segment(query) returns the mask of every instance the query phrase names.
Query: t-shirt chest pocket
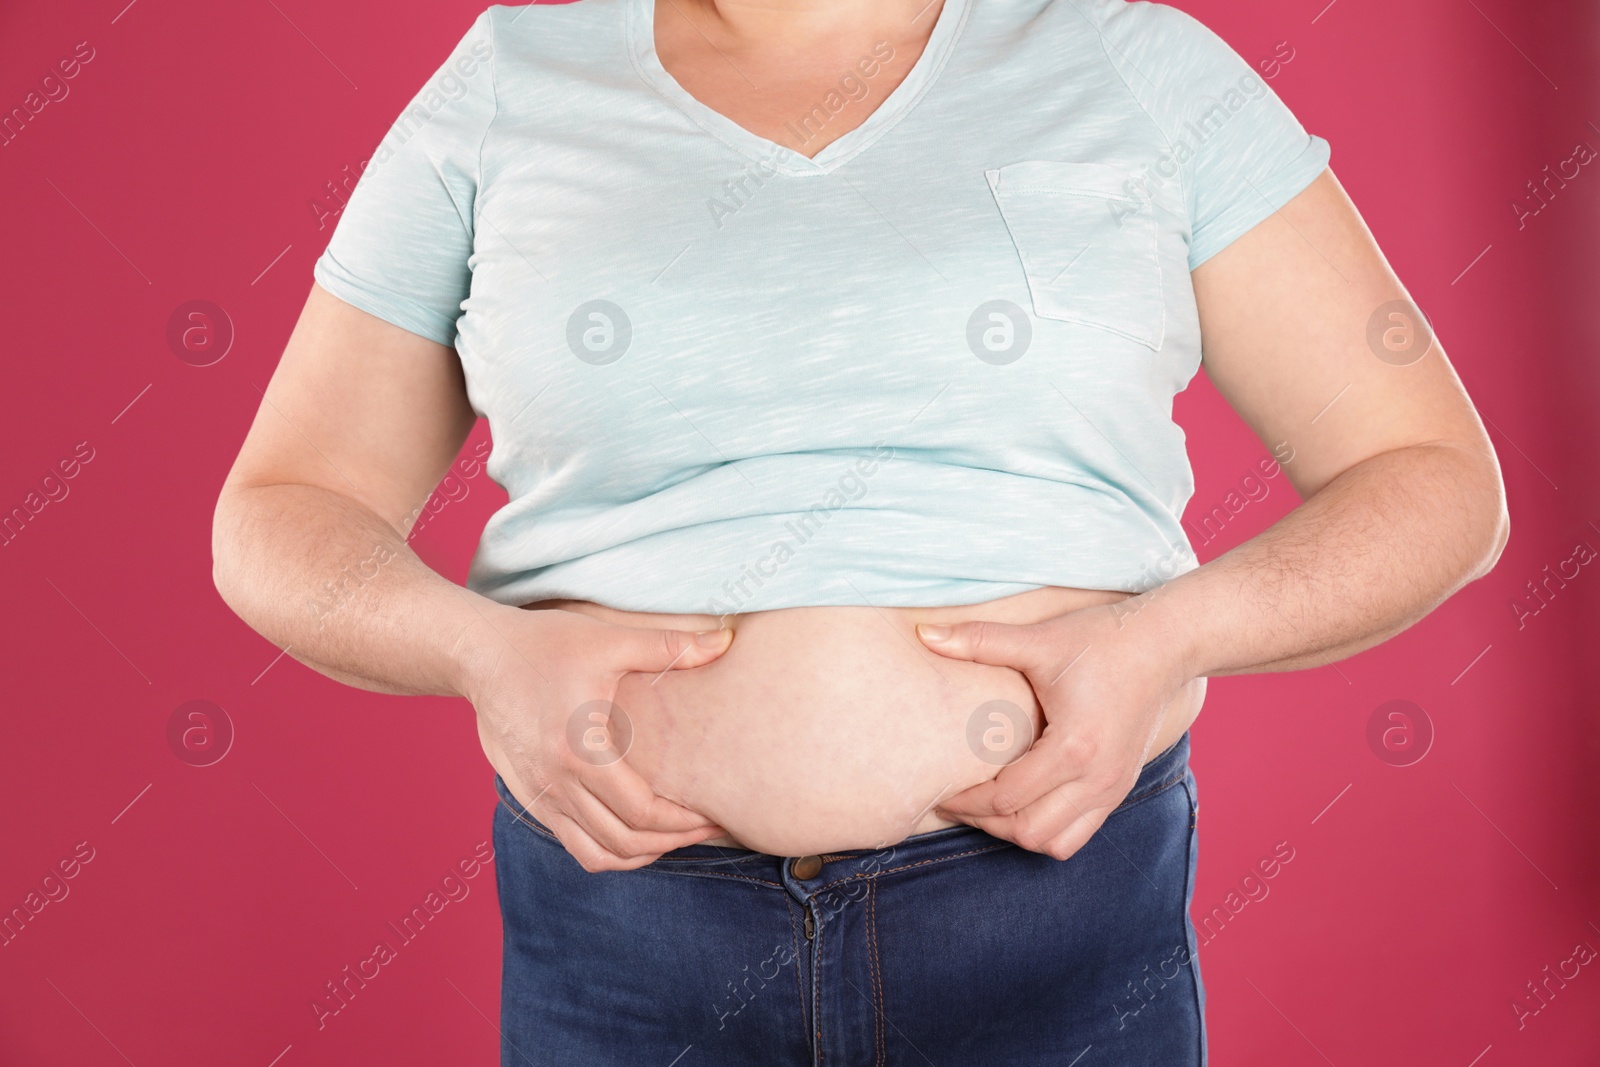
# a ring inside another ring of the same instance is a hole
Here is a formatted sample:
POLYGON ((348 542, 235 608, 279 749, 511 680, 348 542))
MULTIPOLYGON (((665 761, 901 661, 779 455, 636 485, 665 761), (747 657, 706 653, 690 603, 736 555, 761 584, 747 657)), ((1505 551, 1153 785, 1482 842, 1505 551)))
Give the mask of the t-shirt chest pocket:
POLYGON ((1036 316, 1100 328, 1159 351, 1165 334, 1165 307, 1158 243, 1158 223, 1152 203, 1125 189, 1130 174, 1106 164, 1024 161, 984 172, 1023 267, 1036 316))

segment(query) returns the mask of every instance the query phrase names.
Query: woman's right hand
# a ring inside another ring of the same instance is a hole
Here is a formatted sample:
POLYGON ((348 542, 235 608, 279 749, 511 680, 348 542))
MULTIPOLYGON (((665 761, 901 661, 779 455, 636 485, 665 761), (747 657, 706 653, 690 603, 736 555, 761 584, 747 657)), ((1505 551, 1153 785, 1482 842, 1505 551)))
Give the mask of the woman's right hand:
POLYGON ((625 761, 629 729, 612 714, 614 694, 623 674, 693 668, 709 663, 726 651, 734 634, 726 629, 705 632, 621 627, 573 611, 506 609, 472 631, 473 647, 464 650, 466 695, 476 710, 483 750, 513 796, 555 834, 586 871, 633 869, 649 863, 668 851, 718 836, 724 831, 703 816, 661 796, 625 761))

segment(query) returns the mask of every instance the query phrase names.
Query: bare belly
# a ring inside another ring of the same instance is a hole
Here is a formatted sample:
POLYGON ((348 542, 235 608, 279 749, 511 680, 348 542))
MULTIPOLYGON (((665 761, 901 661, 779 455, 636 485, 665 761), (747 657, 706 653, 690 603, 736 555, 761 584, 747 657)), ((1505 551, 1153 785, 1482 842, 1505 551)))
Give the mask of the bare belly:
MULTIPOLYGON (((727 653, 704 667, 624 676, 614 697, 632 725, 626 760, 661 794, 715 820, 729 835, 712 842, 789 856, 820 854, 841 849, 886 847, 911 835, 954 825, 931 812, 935 803, 995 776, 1020 751, 1008 745, 1037 736, 1044 722, 1030 684, 1017 670, 948 659, 925 648, 913 629, 917 623, 979 619, 1025 623, 1124 598, 1128 593, 1048 587, 982 604, 935 608, 809 607, 749 613, 726 620, 736 635, 727 653)), ((569 609, 622 625, 700 630, 718 627, 717 616, 624 612, 581 601, 542 601, 525 607, 569 609)), ((1154 757, 1175 742, 1200 712, 1205 679, 1195 679, 1175 702, 1149 754, 1154 757)))

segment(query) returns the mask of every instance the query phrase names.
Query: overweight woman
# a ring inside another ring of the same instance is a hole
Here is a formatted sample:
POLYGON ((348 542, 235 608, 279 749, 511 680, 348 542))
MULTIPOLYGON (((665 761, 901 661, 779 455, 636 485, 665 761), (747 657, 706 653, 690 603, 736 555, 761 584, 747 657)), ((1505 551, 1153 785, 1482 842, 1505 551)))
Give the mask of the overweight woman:
POLYGON ((501 1053, 507 1065, 1203 1064, 1203 988, 1188 911, 1196 863, 1196 787, 1186 759, 1208 676, 1322 666, 1395 635, 1494 564, 1509 532, 1499 470, 1486 434, 1449 363, 1327 166, 1329 145, 1307 133, 1246 62, 1190 17, 1163 5, 1106 0, 581 0, 566 6, 490 7, 388 132, 339 219, 308 300, 217 505, 214 548, 218 590, 251 626, 327 676, 373 691, 466 697, 495 776, 497 868, 505 930, 501 1053), (1266 532, 1201 566, 1179 521, 1194 484, 1172 402, 1202 366, 1304 501, 1266 532), (486 471, 510 498, 485 525, 464 589, 425 567, 406 544, 408 530, 480 416, 494 438, 486 471))

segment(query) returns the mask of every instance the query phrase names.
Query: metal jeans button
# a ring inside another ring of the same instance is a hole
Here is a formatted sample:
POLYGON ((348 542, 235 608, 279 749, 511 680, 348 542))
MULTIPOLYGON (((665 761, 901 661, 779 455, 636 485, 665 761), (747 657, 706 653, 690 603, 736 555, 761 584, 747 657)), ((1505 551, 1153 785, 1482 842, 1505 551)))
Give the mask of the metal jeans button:
POLYGON ((820 872, 823 866, 823 862, 820 856, 810 855, 799 857, 791 862, 791 871, 794 877, 804 880, 816 877, 820 872))

